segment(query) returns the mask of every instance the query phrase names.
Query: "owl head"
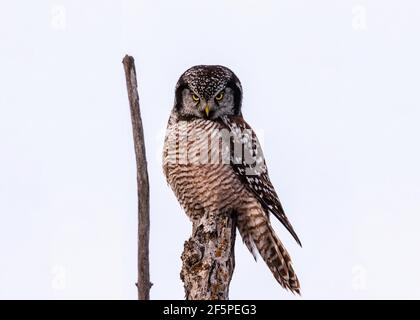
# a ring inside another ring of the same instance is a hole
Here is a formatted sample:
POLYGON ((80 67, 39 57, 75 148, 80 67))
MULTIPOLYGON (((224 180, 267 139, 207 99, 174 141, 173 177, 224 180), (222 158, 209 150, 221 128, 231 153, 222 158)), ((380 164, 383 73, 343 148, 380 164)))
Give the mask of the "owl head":
POLYGON ((182 74, 176 86, 174 111, 180 119, 184 119, 201 118, 211 120, 216 120, 223 116, 230 116, 241 115, 242 91, 241 83, 235 74, 229 69, 223 66, 215 65, 199 65, 189 69, 182 74))

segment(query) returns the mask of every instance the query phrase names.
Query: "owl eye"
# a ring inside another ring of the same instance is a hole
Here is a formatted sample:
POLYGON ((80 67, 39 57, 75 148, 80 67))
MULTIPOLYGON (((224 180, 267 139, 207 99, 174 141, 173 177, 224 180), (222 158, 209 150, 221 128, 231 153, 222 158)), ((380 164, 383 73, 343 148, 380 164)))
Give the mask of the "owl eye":
POLYGON ((193 101, 197 102, 201 99, 195 94, 192 94, 192 97, 193 101))
POLYGON ((223 91, 222 93, 221 91, 217 96, 216 94, 215 100, 217 101, 221 101, 223 99, 224 95, 223 91))

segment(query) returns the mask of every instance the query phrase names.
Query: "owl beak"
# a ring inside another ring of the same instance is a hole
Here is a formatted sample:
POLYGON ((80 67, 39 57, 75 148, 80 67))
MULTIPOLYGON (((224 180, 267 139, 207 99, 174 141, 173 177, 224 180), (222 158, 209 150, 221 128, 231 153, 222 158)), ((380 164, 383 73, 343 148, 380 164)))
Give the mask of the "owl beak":
POLYGON ((206 105, 204 110, 206 114, 207 118, 209 115, 210 109, 208 105, 206 105))

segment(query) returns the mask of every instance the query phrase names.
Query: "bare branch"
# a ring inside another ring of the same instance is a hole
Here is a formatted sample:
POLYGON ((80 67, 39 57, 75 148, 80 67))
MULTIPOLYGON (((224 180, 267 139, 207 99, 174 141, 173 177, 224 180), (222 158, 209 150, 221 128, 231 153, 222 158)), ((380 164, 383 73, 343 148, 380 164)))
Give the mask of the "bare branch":
POLYGON ((149 233, 150 229, 149 206, 149 185, 146 156, 143 129, 140 110, 139 99, 137 88, 137 82, 134 58, 130 56, 126 55, 123 60, 131 115, 134 142, 137 170, 138 213, 138 278, 137 287, 139 300, 149 300, 151 287, 149 269, 149 233))
POLYGON ((184 243, 184 250, 181 258, 183 262, 181 274, 181 278, 184 283, 185 294, 187 300, 229 300, 229 287, 235 266, 234 251, 236 228, 236 221, 233 215, 227 214, 219 214, 215 215, 205 214, 198 220, 193 221, 193 228, 192 235, 189 240, 184 243))

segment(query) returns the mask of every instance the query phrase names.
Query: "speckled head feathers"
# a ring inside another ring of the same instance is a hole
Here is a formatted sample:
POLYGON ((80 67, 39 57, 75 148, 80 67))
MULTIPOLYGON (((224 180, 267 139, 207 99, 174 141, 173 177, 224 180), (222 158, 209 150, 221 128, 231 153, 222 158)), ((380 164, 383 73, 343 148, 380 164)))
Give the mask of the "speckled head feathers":
POLYGON ((194 66, 184 72, 179 79, 175 91, 176 94, 175 99, 175 108, 180 101, 182 89, 188 88, 206 100, 208 100, 220 91, 228 87, 233 89, 235 98, 235 108, 236 114, 240 114, 242 101, 242 87, 238 78, 229 68, 218 65, 197 65, 199 66, 194 66))

